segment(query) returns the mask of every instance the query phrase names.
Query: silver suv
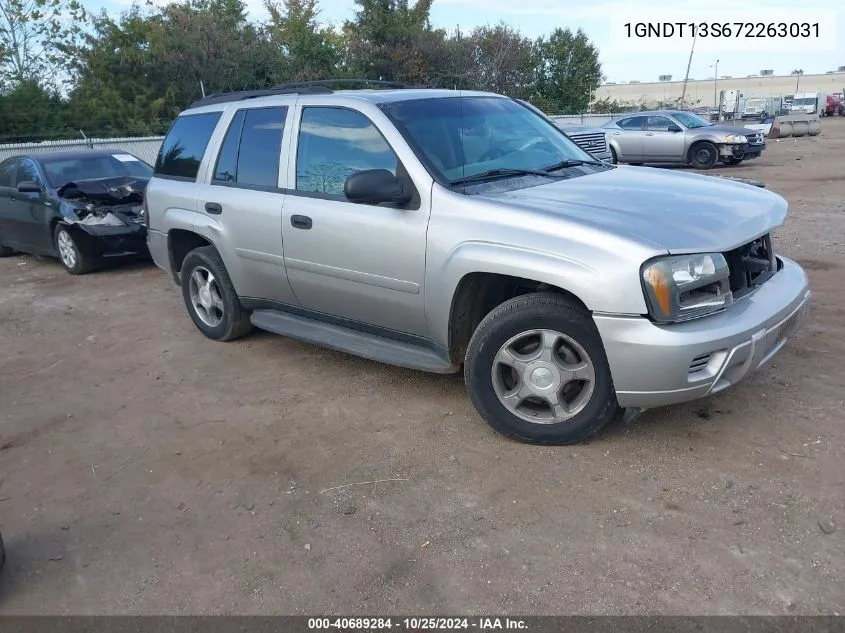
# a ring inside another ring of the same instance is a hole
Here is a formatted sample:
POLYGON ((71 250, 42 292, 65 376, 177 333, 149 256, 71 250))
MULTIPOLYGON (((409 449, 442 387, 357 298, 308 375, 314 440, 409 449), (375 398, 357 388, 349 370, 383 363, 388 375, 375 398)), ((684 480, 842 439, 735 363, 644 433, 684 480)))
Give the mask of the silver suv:
POLYGON ((592 159, 545 118, 513 100, 494 94, 427 89, 379 89, 331 91, 319 83, 271 90, 223 95, 198 102, 177 118, 163 143, 147 193, 148 244, 155 261, 179 283, 189 315, 204 335, 223 342, 246 334, 252 326, 386 363, 439 373, 463 371, 471 400, 483 418, 499 432, 533 443, 568 443, 595 434, 622 406, 631 412, 706 396, 732 385, 775 355, 803 319, 810 296, 806 275, 796 263, 774 254, 771 234, 786 216, 787 204, 780 196, 753 186, 694 174, 606 164, 592 159))

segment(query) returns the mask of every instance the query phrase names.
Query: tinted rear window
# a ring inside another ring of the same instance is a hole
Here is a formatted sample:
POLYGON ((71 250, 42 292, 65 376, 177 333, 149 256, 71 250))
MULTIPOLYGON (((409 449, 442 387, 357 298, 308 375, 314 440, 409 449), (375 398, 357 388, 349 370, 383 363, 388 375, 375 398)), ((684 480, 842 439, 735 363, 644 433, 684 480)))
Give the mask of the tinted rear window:
POLYGON ((183 116, 178 118, 169 131, 163 143, 156 161, 155 170, 156 175, 195 180, 206 148, 221 114, 221 112, 183 116))

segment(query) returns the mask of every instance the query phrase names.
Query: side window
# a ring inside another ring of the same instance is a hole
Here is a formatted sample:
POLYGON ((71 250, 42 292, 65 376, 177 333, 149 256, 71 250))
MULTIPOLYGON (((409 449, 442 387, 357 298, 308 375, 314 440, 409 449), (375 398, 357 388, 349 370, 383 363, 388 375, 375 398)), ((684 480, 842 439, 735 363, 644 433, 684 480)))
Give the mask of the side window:
POLYGON ((5 187, 10 188, 16 186, 15 177, 16 166, 17 164, 17 159, 12 158, 0 163, 0 187, 5 187))
POLYGON ((307 107, 303 109, 299 133, 296 170, 296 190, 343 197, 346 178, 355 171, 371 169, 386 169, 395 175, 398 161, 397 157, 387 142, 370 120, 359 112, 347 109, 326 107, 307 107))
POLYGON ((206 148, 221 114, 216 112, 178 117, 168 132, 159 152, 156 162, 154 171, 155 175, 191 180, 195 180, 206 148))
POLYGON ((230 124, 218 155, 217 161, 214 172, 213 180, 217 182, 232 183, 236 182, 238 151, 243 123, 244 117, 244 110, 237 111, 230 124))
POLYGON ((42 180, 38 174, 37 168, 32 160, 24 159, 20 161, 18 168, 15 186, 21 182, 30 181, 43 186, 42 180))
POLYGON ((241 185, 274 188, 278 186, 278 171, 281 151, 282 135, 288 107, 273 107, 239 110, 234 116, 222 145, 214 175, 214 181, 236 183, 241 185))
POLYGON ((660 116, 649 116, 647 122, 647 129, 650 131, 669 131, 670 126, 673 125, 671 120, 666 117, 660 116))
POLYGON ((624 129, 633 131, 642 129, 642 124, 644 120, 644 117, 636 116, 638 117, 632 117, 625 119, 620 120, 617 125, 624 129))

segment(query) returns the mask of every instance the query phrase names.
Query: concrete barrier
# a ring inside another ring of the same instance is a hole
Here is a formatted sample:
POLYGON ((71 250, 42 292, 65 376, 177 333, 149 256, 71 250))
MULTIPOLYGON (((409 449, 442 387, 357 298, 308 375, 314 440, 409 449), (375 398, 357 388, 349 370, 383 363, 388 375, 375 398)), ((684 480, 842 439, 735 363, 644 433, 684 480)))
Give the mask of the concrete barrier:
POLYGON ((774 139, 778 138, 816 136, 821 133, 821 124, 818 116, 798 113, 791 113, 787 115, 777 117, 773 124, 768 137, 774 139))

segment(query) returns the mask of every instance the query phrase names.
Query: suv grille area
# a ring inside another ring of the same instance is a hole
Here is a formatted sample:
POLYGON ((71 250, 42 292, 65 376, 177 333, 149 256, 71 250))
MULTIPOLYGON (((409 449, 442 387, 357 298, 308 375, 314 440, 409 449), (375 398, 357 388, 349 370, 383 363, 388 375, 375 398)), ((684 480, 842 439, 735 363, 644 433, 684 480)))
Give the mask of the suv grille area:
POLYGON ((604 133, 596 132, 585 133, 569 132, 567 134, 575 144, 585 151, 594 156, 598 157, 606 153, 607 149, 606 136, 604 133))
POLYGON ((729 269, 729 277, 730 289, 736 299, 750 292, 767 281, 778 270, 778 264, 774 252, 771 234, 767 234, 728 252, 724 253, 729 269))
POLYGON ((746 138, 748 139, 748 145, 758 145, 763 144, 764 140, 763 134, 759 132, 755 132, 757 133, 746 134, 746 138))

